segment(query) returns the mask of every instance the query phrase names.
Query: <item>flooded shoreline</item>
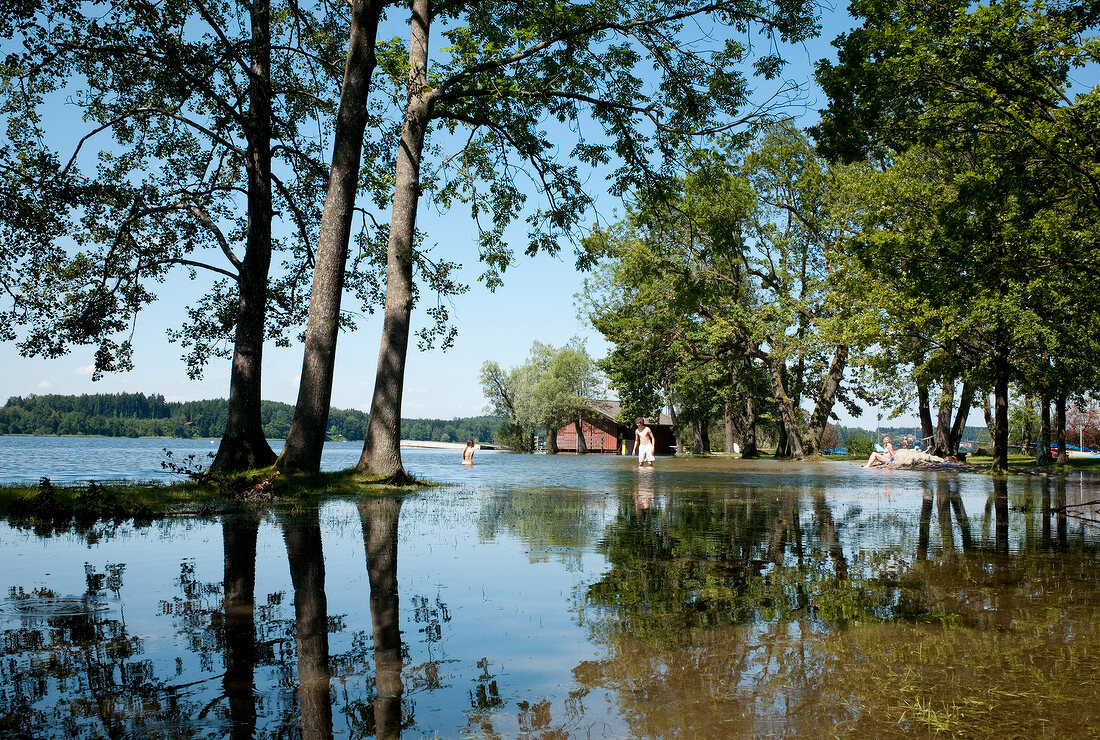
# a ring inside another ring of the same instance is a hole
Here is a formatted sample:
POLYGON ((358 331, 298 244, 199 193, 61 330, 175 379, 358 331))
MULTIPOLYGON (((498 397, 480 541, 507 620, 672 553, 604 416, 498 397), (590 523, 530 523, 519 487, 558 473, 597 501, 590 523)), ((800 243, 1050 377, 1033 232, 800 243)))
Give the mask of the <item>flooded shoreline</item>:
POLYGON ((1100 638, 1100 530, 1088 502, 1100 497, 1092 477, 994 479, 987 476, 863 470, 854 465, 718 459, 659 460, 656 470, 638 471, 631 459, 483 454, 469 470, 440 450, 410 453, 410 465, 447 484, 406 496, 255 508, 221 517, 164 519, 148 525, 100 523, 90 529, 39 531, 0 523, 0 555, 5 563, 0 606, 0 734, 13 737, 269 737, 613 737, 718 736, 977 737, 1081 735, 1095 725, 1100 638))

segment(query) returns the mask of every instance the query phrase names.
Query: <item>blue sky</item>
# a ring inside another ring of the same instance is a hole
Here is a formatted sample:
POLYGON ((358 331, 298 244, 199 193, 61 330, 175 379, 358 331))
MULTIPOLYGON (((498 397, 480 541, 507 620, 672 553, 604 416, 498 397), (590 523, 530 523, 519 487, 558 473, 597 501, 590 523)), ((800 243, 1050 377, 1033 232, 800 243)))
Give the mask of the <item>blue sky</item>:
MULTIPOLYGON (((442 218, 425 210, 419 222, 439 255, 466 264, 462 276, 472 289, 452 300, 452 319, 459 332, 452 350, 421 353, 411 345, 406 377, 403 416, 448 418, 482 414, 485 402, 477 379, 481 364, 490 359, 507 368, 522 363, 535 340, 557 346, 581 336, 593 357, 606 354, 604 339, 577 317, 573 300, 585 277, 574 269, 571 247, 563 246, 561 257, 522 258, 506 272, 504 285, 492 294, 475 280, 479 267, 473 260, 473 229, 468 217, 457 211, 442 218)), ((0 392, 4 398, 15 395, 132 392, 161 393, 171 401, 223 397, 228 393, 229 361, 213 361, 199 382, 188 378, 179 346, 168 343, 164 329, 183 323, 186 303, 201 293, 181 271, 159 288, 160 300, 138 316, 134 337, 134 371, 110 375, 97 382, 91 381, 92 350, 78 350, 62 358, 50 360, 21 358, 12 343, 0 343, 0 362, 5 368, 0 392)), ((340 335, 332 402, 335 407, 369 410, 381 327, 380 315, 361 317, 358 330, 340 335)), ((269 345, 265 348, 263 398, 294 404, 301 362, 301 347, 282 349, 269 345)), ((807 44, 785 50, 791 62, 787 77, 809 83, 814 60, 832 55, 831 40, 849 25, 846 12, 825 9, 823 36, 807 44)), ((816 88, 808 88, 805 110, 795 111, 808 125, 816 116, 816 109, 823 104, 816 88)), ((875 427, 874 409, 857 421, 843 415, 841 423, 875 427)), ((599 204, 605 218, 611 215, 616 205, 604 196, 599 204)), ((522 229, 516 231, 517 244, 523 238, 522 229)))

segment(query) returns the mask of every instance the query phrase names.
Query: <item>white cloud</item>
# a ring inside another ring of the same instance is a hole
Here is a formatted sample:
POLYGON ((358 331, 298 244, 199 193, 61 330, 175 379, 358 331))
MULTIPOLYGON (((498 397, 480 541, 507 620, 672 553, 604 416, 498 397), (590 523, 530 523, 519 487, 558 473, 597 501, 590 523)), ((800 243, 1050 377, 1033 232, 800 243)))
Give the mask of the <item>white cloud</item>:
POLYGON ((53 384, 47 380, 43 380, 37 384, 37 387, 44 390, 51 388, 53 384))
POLYGON ((75 375, 90 376, 94 373, 94 365, 86 365, 77 368, 73 371, 75 375))

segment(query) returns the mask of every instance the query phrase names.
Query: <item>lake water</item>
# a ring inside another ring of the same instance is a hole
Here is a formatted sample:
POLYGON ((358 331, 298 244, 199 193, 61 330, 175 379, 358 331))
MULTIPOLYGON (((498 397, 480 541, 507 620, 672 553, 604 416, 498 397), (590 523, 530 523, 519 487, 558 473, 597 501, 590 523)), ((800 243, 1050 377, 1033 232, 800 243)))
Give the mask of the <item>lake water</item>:
MULTIPOLYGON (((458 465, 459 451, 405 450, 408 471, 446 484, 407 495, 259 508, 211 518, 177 517, 146 525, 103 523, 79 529, 0 523, 0 737, 637 738, 692 737, 1086 737, 1100 725, 1100 489, 1094 476, 992 478, 976 474, 864 470, 855 464, 663 458, 640 472, 629 458, 554 456, 480 452, 472 469, 458 465)), ((150 478, 160 476, 163 441, 0 438, 3 480, 150 478)), ((358 443, 326 445, 325 468, 348 467, 359 457, 358 443)))

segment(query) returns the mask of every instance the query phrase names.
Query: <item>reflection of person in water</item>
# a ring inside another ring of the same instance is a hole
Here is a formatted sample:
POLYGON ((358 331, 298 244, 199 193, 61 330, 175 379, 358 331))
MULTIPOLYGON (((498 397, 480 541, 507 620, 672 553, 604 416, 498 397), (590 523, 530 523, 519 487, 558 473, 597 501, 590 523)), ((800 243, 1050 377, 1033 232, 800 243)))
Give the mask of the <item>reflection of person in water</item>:
POLYGON ((475 448, 475 444, 472 439, 468 439, 467 443, 462 455, 462 463, 465 465, 472 465, 475 448))
POLYGON ((654 488, 652 475, 648 472, 638 474, 639 478, 637 486, 634 491, 633 496, 635 511, 635 515, 639 516, 652 506, 654 495, 654 488))

